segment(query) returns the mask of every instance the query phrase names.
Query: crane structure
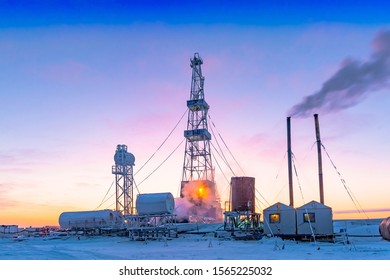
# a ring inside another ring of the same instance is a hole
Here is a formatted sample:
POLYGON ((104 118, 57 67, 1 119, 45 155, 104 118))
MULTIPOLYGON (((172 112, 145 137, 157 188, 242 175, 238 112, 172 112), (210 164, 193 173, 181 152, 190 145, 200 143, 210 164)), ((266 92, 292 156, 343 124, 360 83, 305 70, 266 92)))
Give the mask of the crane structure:
POLYGON ((134 214, 134 205, 133 168, 135 162, 135 158, 133 154, 128 152, 126 145, 118 145, 114 157, 115 165, 112 166, 112 172, 115 176, 116 192, 116 211, 120 212, 124 215, 129 215, 134 214))
POLYGON ((204 92, 204 79, 201 67, 203 61, 197 52, 190 60, 190 65, 192 69, 192 76, 190 98, 187 102, 188 112, 187 128, 184 132, 184 136, 186 140, 182 176, 180 197, 185 197, 196 206, 193 210, 199 213, 201 207, 203 214, 207 209, 207 215, 215 217, 220 215, 215 213, 221 210, 214 177, 214 169, 212 163, 211 151, 210 147, 211 135, 208 129, 208 114, 209 106, 205 99, 204 92))

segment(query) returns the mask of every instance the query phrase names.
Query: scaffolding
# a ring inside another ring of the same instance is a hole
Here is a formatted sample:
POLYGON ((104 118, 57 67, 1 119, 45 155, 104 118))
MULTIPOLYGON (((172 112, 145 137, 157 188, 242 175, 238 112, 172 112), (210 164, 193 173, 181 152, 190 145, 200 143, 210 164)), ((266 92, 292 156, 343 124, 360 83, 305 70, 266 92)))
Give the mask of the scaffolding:
POLYGON ((236 238, 234 239, 259 239, 263 234, 263 224, 260 220, 261 214, 257 213, 253 213, 249 211, 228 211, 224 213, 224 230, 232 233, 230 234, 236 238))
POLYGON ((178 231, 176 224, 176 214, 162 214, 160 215, 130 215, 125 217, 125 223, 129 233, 129 240, 143 240, 164 238, 171 237, 177 237, 178 231))

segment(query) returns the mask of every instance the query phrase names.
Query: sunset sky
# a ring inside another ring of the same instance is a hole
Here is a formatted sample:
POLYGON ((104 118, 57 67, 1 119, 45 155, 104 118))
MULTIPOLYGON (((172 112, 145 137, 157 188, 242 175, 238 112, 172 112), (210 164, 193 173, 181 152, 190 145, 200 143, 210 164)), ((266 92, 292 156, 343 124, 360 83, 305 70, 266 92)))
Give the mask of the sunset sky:
MULTIPOLYGON (((310 1, 296 1, 293 7, 280 0, 277 4, 260 4, 268 1, 248 1, 232 4, 227 1, 197 1, 191 4, 180 1, 21 1, 0 1, 0 224, 16 224, 20 226, 58 225, 58 216, 65 211, 80 211, 97 209, 114 179, 111 170, 116 144, 126 144, 135 157, 135 173, 148 160, 176 125, 186 110, 186 100, 190 97, 191 76, 190 59, 197 51, 203 59, 202 71, 205 78, 205 98, 210 106, 209 112, 217 140, 213 136, 213 147, 218 148, 217 139, 235 175, 256 177, 259 211, 277 202, 289 203, 286 146, 286 116, 291 115, 292 145, 298 177, 294 176, 294 194, 296 207, 313 200, 319 201, 317 161, 313 113, 318 113, 322 141, 337 170, 323 151, 325 204, 333 208, 335 218, 373 218, 390 216, 390 115, 390 19, 388 13, 390 6, 386 1, 355 1, 351 4, 314 4, 310 1), (244 171, 239 167, 224 146, 219 133, 244 171)), ((178 197, 184 155, 184 142, 155 173, 143 181, 182 141, 186 123, 186 115, 166 143, 135 177, 140 193, 169 192, 178 197)), ((215 152, 216 179, 222 201, 228 200, 230 177, 234 175, 215 152)), ((98 209, 115 208, 113 196, 98 209)))

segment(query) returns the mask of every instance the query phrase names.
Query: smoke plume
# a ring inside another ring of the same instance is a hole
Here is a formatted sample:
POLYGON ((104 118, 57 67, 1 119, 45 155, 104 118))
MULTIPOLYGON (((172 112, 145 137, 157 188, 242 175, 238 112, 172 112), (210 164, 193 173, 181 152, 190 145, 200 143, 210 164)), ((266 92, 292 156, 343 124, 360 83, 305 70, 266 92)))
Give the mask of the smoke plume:
POLYGON ((289 116, 306 117, 314 113, 323 113, 336 112, 353 106, 359 103, 370 93, 383 88, 389 85, 390 71, 390 30, 384 30, 377 34, 373 41, 373 51, 369 60, 365 62, 361 62, 357 60, 349 59, 344 60, 339 70, 323 84, 321 89, 317 92, 304 98, 302 102, 298 103, 289 110, 289 116))

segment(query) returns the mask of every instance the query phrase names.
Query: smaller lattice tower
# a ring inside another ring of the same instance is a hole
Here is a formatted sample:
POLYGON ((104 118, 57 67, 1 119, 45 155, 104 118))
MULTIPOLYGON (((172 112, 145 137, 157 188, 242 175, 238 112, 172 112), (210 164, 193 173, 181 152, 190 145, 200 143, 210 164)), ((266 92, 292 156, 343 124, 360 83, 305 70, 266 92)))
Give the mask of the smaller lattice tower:
POLYGON ((134 205, 133 200, 134 200, 133 191, 133 167, 135 162, 135 158, 133 154, 128 152, 126 145, 118 145, 114 157, 115 165, 112 166, 112 172, 115 176, 116 188, 116 211, 120 212, 124 215, 128 215, 133 214, 134 205))

